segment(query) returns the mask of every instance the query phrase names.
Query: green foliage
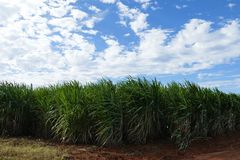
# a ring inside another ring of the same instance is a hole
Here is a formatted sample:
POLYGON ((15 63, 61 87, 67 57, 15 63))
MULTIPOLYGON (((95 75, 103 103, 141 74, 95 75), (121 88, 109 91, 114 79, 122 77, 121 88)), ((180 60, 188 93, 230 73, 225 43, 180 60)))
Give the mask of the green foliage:
POLYGON ((92 94, 95 94, 95 103, 92 114, 94 115, 96 122, 96 140, 98 144, 103 145, 113 145, 120 144, 123 142, 124 134, 124 108, 123 103, 124 99, 120 96, 122 96, 120 92, 118 92, 118 86, 114 85, 111 81, 107 80, 98 81, 100 82, 93 87, 96 89, 94 89, 92 94))
POLYGON ((65 83, 62 85, 52 86, 52 94, 53 100, 49 103, 50 105, 49 110, 45 113, 47 113, 47 124, 50 124, 53 133, 55 137, 65 142, 83 143, 87 143, 91 140, 92 134, 91 130, 93 127, 92 120, 90 112, 91 106, 91 99, 93 95, 89 94, 88 90, 86 89, 77 82, 75 81, 71 81, 73 82, 65 83))
POLYGON ((34 131, 37 127, 38 122, 38 118, 39 108, 35 106, 34 101, 35 103, 35 97, 34 97, 32 88, 29 87, 25 85, 20 85, 11 83, 3 82, 4 83, 0 83, 0 134, 5 136, 8 135, 17 136, 35 134, 34 131))
POLYGON ((161 109, 163 102, 163 96, 162 94, 163 90, 163 86, 156 81, 149 82, 145 79, 141 80, 141 79, 136 80, 130 79, 125 82, 123 82, 120 86, 119 92, 127 98, 124 104, 125 108, 124 114, 127 120, 125 123, 126 132, 127 136, 127 140, 130 142, 141 143, 145 143, 149 140, 159 137, 161 129, 162 123, 161 121, 163 116, 161 109))
POLYGON ((174 82, 164 85, 155 80, 151 81, 144 79, 130 79, 117 83, 104 79, 95 83, 91 83, 83 85, 75 81, 65 83, 46 87, 41 87, 33 89, 29 86, 6 82, 0 83, 0 134, 14 136, 35 136, 45 138, 54 138, 59 141, 75 143, 81 143, 104 145, 119 145, 129 143, 143 144, 152 141, 160 139, 170 139, 181 149, 185 149, 194 139, 225 134, 240 129, 240 96, 236 94, 227 94, 215 89, 203 88, 193 83, 187 82, 182 84, 174 82))

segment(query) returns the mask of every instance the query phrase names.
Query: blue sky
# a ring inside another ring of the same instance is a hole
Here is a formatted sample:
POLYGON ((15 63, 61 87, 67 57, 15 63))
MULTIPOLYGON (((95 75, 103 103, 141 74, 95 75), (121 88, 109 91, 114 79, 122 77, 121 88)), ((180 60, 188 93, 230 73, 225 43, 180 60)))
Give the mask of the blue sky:
POLYGON ((217 87, 226 92, 240 93, 240 0, 234 0, 119 0, 18 0, 14 1, 0 0, 0 73, 0 80, 20 82, 28 84, 32 83, 36 86, 46 85, 71 80, 78 80, 82 82, 96 81, 102 77, 107 77, 115 81, 123 79, 130 75, 136 77, 145 77, 149 79, 155 78, 164 83, 175 81, 181 82, 185 80, 189 80, 206 87, 217 87))

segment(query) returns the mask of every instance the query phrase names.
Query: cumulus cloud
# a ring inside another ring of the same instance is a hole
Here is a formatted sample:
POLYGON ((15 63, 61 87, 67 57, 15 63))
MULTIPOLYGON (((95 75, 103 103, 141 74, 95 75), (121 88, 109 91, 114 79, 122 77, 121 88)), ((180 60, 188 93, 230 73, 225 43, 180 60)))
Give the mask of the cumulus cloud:
MULTIPOLYGON (((239 89, 240 87, 240 78, 233 78, 235 79, 219 80, 208 81, 200 82, 199 84, 204 87, 208 87, 213 88, 217 87, 226 88, 239 89)), ((228 91, 230 91, 229 89, 228 91)))
POLYGON ((104 3, 111 4, 116 2, 116 0, 100 0, 100 2, 104 3))
POLYGON ((231 9, 235 7, 237 5, 234 3, 229 3, 227 6, 231 9))
POLYGON ((96 35, 97 31, 92 29, 81 29, 84 27, 94 28, 94 25, 102 18, 99 16, 91 16, 85 12, 75 8, 72 4, 76 1, 72 0, 44 1, 24 1, 18 0, 14 2, 10 1, 1 0, 0 8, 4 8, 9 12, 8 16, 0 12, 1 21, 0 22, 0 35, 1 33, 0 42, 0 66, 5 65, 0 72, 2 79, 9 80, 15 80, 28 83, 32 82, 42 84, 53 82, 70 77, 74 80, 74 71, 77 65, 78 70, 87 70, 78 63, 86 63, 91 61, 91 55, 95 50, 95 45, 84 38, 81 33, 96 35), (66 74, 70 76, 60 77, 66 74), (50 16, 47 15, 49 12, 50 16))
POLYGON ((8 16, 0 10, 0 68, 0 76, 2 80, 6 80, 30 83, 37 85, 59 82, 65 80, 70 80, 74 79, 83 81, 93 81, 104 76, 113 77, 120 77, 129 75, 148 74, 159 74, 190 73, 201 70, 210 68, 216 65, 227 63, 233 59, 240 56, 240 21, 236 19, 228 22, 217 28, 212 27, 213 22, 199 19, 192 19, 183 26, 180 30, 175 33, 168 29, 158 28, 151 28, 146 19, 148 15, 135 8, 130 8, 119 1, 116 4, 119 10, 120 19, 126 26, 131 28, 136 34, 140 43, 136 43, 130 48, 121 44, 117 37, 109 35, 101 35, 100 31, 96 30, 95 24, 103 19, 101 14, 94 14, 87 13, 79 9, 74 6, 75 0, 49 1, 29 1, 29 3, 24 3, 20 0, 15 3, 11 1, 0 0, 0 8, 5 10, 8 16), (106 45, 106 48, 99 50, 92 39, 97 33, 106 45), (60 10, 64 10, 61 14, 60 10), (48 16, 51 12, 52 16, 48 16), (57 10, 52 11, 53 8, 57 10))
POLYGON ((82 19, 87 17, 89 15, 87 13, 77 9, 71 9, 71 13, 70 13, 74 19, 77 19, 82 20, 82 19))
POLYGON ((149 14, 143 13, 138 9, 134 8, 132 9, 127 6, 121 2, 118 2, 117 4, 119 11, 120 20, 120 24, 125 25, 123 26, 127 26, 129 25, 134 32, 137 33, 147 28, 150 25, 147 23, 147 19, 148 15, 149 14))
POLYGON ((117 42, 112 40, 105 43, 109 46, 98 60, 98 64, 99 70, 103 75, 107 75, 112 77, 125 76, 129 74, 133 75, 144 74, 162 74, 185 73, 190 73, 204 69, 210 68, 215 65, 225 63, 234 58, 240 56, 239 49, 240 40, 237 36, 240 30, 240 25, 239 21, 232 21, 226 24, 222 28, 215 30, 211 27, 212 22, 196 19, 194 19, 185 25, 183 29, 176 34, 173 38, 170 38, 169 31, 160 29, 152 29, 146 30, 140 34, 140 44, 136 46, 134 50, 128 50, 117 42))
POLYGON ((198 79, 202 80, 206 79, 215 78, 217 77, 218 79, 221 75, 222 76, 224 75, 221 73, 199 73, 197 76, 198 79))
POLYGON ((100 11, 102 10, 97 7, 93 5, 90 5, 88 9, 96 13, 102 12, 100 11))
POLYGON ((189 7, 186 5, 176 5, 175 8, 179 10, 189 7))
POLYGON ((135 2, 140 3, 143 9, 145 9, 149 7, 151 3, 151 0, 134 0, 135 2))

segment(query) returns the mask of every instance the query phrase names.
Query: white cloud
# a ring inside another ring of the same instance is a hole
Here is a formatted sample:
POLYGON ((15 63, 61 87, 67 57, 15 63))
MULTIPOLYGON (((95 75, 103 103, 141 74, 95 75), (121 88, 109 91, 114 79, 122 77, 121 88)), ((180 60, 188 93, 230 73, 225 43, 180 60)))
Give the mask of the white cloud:
POLYGON ((139 10, 134 8, 135 9, 131 9, 127 6, 120 2, 117 3, 117 4, 119 11, 120 20, 120 24, 124 25, 125 26, 129 25, 131 28, 136 34, 141 31, 147 28, 150 25, 147 22, 147 20, 148 14, 143 13, 139 10))
POLYGON ((224 75, 221 73, 199 73, 197 76, 198 79, 202 80, 212 78, 210 79, 214 78, 224 75))
POLYGON ((145 9, 149 7, 151 3, 151 0, 134 0, 135 2, 140 3, 143 9, 145 9))
POLYGON ((89 29, 91 30, 81 30, 82 32, 88 34, 93 35, 95 35, 99 32, 96 30, 89 29))
POLYGON ((9 21, 9 22, 13 20, 18 19, 22 16, 24 18, 26 18, 32 15, 33 14, 43 14, 46 12, 43 10, 40 11, 38 8, 40 7, 44 7, 44 0, 42 1, 38 0, 34 1, 30 0, 20 0, 12 1, 4 0, 0 0, 1 5, 0 6, 0 25, 2 22, 2 24, 9 21), (40 12, 42 13, 39 13, 40 12))
POLYGON ((56 27, 63 28, 65 28, 69 30, 73 29, 77 27, 76 20, 75 22, 74 18, 70 17, 65 17, 63 18, 57 18, 49 20, 48 24, 52 25, 56 27))
MULTIPOLYGON (((159 52, 164 46, 165 41, 167 37, 167 31, 160 29, 149 29, 151 30, 147 30, 144 32, 140 33, 140 44, 138 48, 140 53, 142 54, 140 55, 147 58, 151 58, 152 56, 157 57, 155 56, 160 57, 161 55, 158 55, 159 52)), ((163 57, 164 55, 164 54, 162 55, 163 57)))
POLYGON ((130 36, 130 33, 127 33, 123 35, 126 37, 130 36))
POLYGON ((56 17, 58 17, 59 18, 64 16, 73 8, 69 6, 63 6, 56 8, 52 8, 52 9, 48 11, 50 11, 50 15, 56 17))
POLYGON ((228 6, 231 10, 233 8, 237 5, 234 3, 229 3, 228 6))
POLYGON ((214 65, 218 64, 225 63, 232 58, 237 57, 240 55, 237 44, 240 44, 239 38, 237 38, 235 34, 239 34, 240 30, 239 20, 232 21, 227 24, 223 27, 219 29, 214 31, 211 27, 212 23, 202 20, 194 19, 189 22, 191 23, 186 24, 184 29, 177 34, 175 38, 173 38, 169 46, 171 47, 171 52, 175 53, 175 56, 179 57, 178 59, 180 63, 180 67, 185 68, 185 71, 193 71, 208 68, 214 65))
POLYGON ((112 4, 116 2, 116 0, 100 0, 100 2, 110 4, 112 4))
POLYGON ((213 67, 217 65, 230 62, 233 58, 240 57, 240 20, 235 20, 229 21, 224 25, 217 28, 212 27, 213 22, 197 19, 193 19, 186 23, 177 33, 171 32, 171 30, 158 28, 151 28, 146 20, 148 14, 143 13, 138 9, 128 7, 119 1, 117 4, 121 21, 131 28, 135 32, 139 38, 139 43, 134 43, 130 48, 121 44, 117 37, 106 35, 101 37, 107 46, 105 49, 99 50, 92 40, 96 34, 101 36, 101 31, 96 30, 95 24, 103 19, 103 14, 93 14, 84 12, 72 5, 76 1, 29 1, 29 3, 6 1, 0 0, 0 8, 5 10, 0 13, 0 68, 1 66, 0 74, 1 80, 6 80, 38 84, 45 84, 74 79, 84 81, 92 81, 103 76, 116 77, 120 77, 129 75, 148 74, 172 74, 176 73, 180 74, 189 73, 213 67), (53 7, 68 11, 61 13, 52 11, 53 16, 48 15, 53 7))
POLYGON ((86 27, 91 29, 95 27, 95 24, 103 19, 102 17, 100 17, 94 16, 90 18, 85 21, 82 22, 82 24, 86 26, 86 27))
POLYGON ((131 50, 127 49, 112 38, 105 39, 108 48, 101 53, 99 58, 97 58, 98 71, 102 75, 106 75, 112 77, 116 77, 129 75, 148 74, 159 74, 190 73, 204 69, 212 68, 215 65, 225 63, 234 58, 240 56, 239 48, 240 40, 237 36, 240 31, 240 22, 236 20, 229 23, 217 30, 213 30, 211 27, 212 23, 204 20, 193 19, 183 27, 174 38, 170 38, 169 31, 160 29, 150 29, 140 33, 140 44, 135 46, 135 49, 131 50))
POLYGON ((82 20, 82 19, 87 17, 89 15, 87 13, 77 9, 71 9, 71 15, 72 15, 74 19, 82 20))
POLYGON ((199 84, 204 87, 208 87, 213 88, 217 87, 220 88, 218 87, 224 88, 228 88, 229 90, 227 91, 230 91, 230 89, 239 89, 240 87, 240 78, 233 78, 235 79, 219 80, 208 81, 200 82, 199 84))
POLYGON ((186 5, 176 5, 175 8, 179 10, 189 7, 186 5))
POLYGON ((96 13, 102 12, 100 11, 102 10, 93 5, 91 5, 91 7, 90 5, 88 9, 96 13))
POLYGON ((90 62, 92 58, 90 54, 95 52, 95 45, 90 42, 80 35, 81 33, 96 34, 98 31, 91 29, 82 29, 85 25, 93 28, 96 23, 101 20, 101 15, 98 17, 91 16, 71 5, 75 0, 52 1, 46 2, 41 0, 31 1, 24 1, 18 0, 13 2, 11 1, 0 0, 0 9, 5 9, 4 12, 0 12, 0 35, 1 33, 0 42, 0 66, 5 65, 0 72, 1 80, 6 80, 38 84, 53 83, 57 81, 72 79, 81 77, 84 79, 88 79, 90 73, 86 70, 92 67, 85 66, 88 61, 90 62), (76 77, 74 74, 75 69, 82 73, 76 77), (79 63, 81 64, 86 67, 80 67, 79 63), (49 12, 50 16, 46 16, 49 12), (75 31, 79 34, 74 34, 75 31))

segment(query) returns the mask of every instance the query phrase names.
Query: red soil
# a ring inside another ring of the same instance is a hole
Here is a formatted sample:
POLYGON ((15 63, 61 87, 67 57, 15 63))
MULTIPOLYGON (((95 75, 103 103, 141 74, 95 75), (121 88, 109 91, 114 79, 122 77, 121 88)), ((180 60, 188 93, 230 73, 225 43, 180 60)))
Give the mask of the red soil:
POLYGON ((90 146, 75 146, 71 151, 72 159, 81 160, 240 160, 240 132, 239 134, 235 134, 211 139, 211 138, 203 140, 194 141, 190 147, 185 151, 179 151, 172 145, 168 143, 141 145, 117 147, 106 148, 90 146))

